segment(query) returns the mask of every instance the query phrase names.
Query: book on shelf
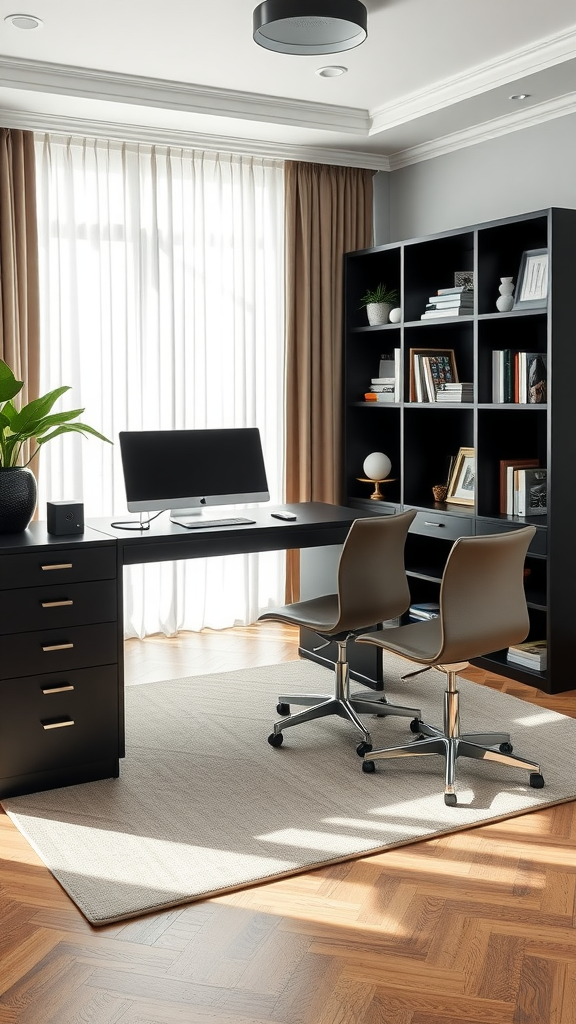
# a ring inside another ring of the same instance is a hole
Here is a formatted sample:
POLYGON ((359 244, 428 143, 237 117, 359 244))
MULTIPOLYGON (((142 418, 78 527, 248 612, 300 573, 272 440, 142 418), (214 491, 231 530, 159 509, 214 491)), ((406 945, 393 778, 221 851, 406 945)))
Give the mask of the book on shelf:
POLYGON ((395 396, 394 391, 377 392, 373 391, 370 391, 364 394, 364 400, 369 402, 386 403, 395 403, 395 396))
POLYGON ((508 403, 531 404, 541 404, 547 402, 547 363, 545 354, 508 349, 506 350, 494 350, 492 354, 492 401, 496 404, 508 403))
POLYGON ((412 604, 411 603, 408 613, 410 618, 416 620, 421 621, 428 620, 439 617, 439 602, 417 602, 412 604))
POLYGON ((372 380, 371 385, 369 390, 376 392, 394 392, 395 388, 395 384, 394 380, 389 381, 381 378, 376 380, 372 380))
POLYGON ((436 393, 436 401, 440 403, 445 402, 473 403, 474 389, 473 383, 467 382, 461 383, 445 383, 438 386, 436 393))
POLYGON ((462 315, 471 316, 471 307, 465 306, 458 306, 460 307, 442 309, 444 308, 427 309, 422 315, 420 319, 430 319, 434 318, 458 316, 462 315))
POLYGON ((533 468, 539 466, 539 460, 535 458, 527 459, 516 459, 500 460, 500 501, 499 510, 502 515, 514 515, 513 504, 514 469, 521 468, 533 468))
POLYGON ((400 348, 395 348, 391 354, 382 354, 379 361, 378 376, 371 378, 371 383, 370 392, 381 385, 387 393, 391 387, 393 395, 391 400, 396 402, 400 401, 401 361, 401 352, 400 348))
POLYGON ((474 300, 474 296, 472 292, 466 292, 459 295, 451 296, 430 296, 426 308, 452 308, 465 307, 469 309, 473 309, 474 300))
POLYGON ((543 468, 514 469, 514 514, 521 516, 547 514, 547 470, 543 468))
POLYGON ((468 286, 459 285, 459 286, 440 288, 436 291, 438 296, 448 296, 448 295, 472 293, 473 295, 473 288, 468 286))
POLYGON ((547 667, 547 644, 545 640, 531 640, 508 648, 507 657, 508 661, 519 666, 530 668, 539 671, 545 671, 547 667))

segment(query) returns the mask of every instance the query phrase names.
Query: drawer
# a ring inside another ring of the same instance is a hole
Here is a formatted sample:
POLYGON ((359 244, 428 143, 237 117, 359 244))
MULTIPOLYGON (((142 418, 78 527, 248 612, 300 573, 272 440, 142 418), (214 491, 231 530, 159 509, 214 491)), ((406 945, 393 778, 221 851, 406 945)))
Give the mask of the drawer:
POLYGON ((437 512, 418 512, 410 528, 410 532, 450 540, 455 540, 460 537, 473 535, 473 519, 437 512))
POLYGON ((32 553, 3 555, 0 561, 0 590, 80 582, 91 580, 112 579, 117 575, 115 545, 103 545, 97 547, 89 548, 78 546, 73 548, 57 550, 44 548, 32 553))
POLYGON ((118 660, 118 627, 116 623, 65 627, 28 633, 24 637, 20 634, 2 637, 1 644, 0 674, 2 678, 21 677, 55 671, 59 672, 98 665, 115 664, 118 660))
POLYGON ((117 616, 117 592, 115 579, 94 582, 69 584, 55 582, 48 587, 34 587, 0 591, 0 635, 94 623, 115 621, 117 616))
POLYGON ((61 768, 117 756, 119 744, 118 707, 118 679, 115 665, 63 674, 0 681, 0 778, 5 779, 15 776, 61 768))
MULTIPOLYGON (((481 521, 477 519, 476 526, 476 533, 482 535, 497 533, 508 532, 512 529, 520 529, 525 524, 514 524, 510 522, 481 521)), ((530 544, 528 551, 529 554, 541 555, 545 556, 547 552, 547 533, 546 529, 538 528, 530 544)))

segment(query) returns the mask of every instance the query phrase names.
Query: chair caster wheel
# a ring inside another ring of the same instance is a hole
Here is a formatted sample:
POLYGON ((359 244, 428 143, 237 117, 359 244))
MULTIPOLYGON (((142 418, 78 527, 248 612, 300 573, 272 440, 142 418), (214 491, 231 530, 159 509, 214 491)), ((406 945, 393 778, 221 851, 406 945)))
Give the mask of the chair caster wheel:
POLYGON ((537 773, 531 773, 529 779, 529 783, 532 788, 540 789, 544 787, 544 778, 541 774, 537 773))
POLYGON ((362 742, 357 746, 356 751, 359 757, 363 757, 367 753, 371 752, 373 748, 371 743, 366 742, 362 742))
POLYGON ((268 741, 271 746, 276 747, 280 747, 283 742, 283 735, 281 732, 277 734, 273 733, 268 736, 268 741))
POLYGON ((446 806, 457 806, 457 798, 456 794, 452 793, 446 793, 444 796, 444 801, 446 806))
POLYGON ((409 729, 413 733, 419 733, 420 731, 421 722, 418 718, 414 718, 410 723, 409 729))
POLYGON ((282 716, 288 716, 290 713, 290 705, 287 703, 278 703, 276 707, 277 713, 282 716))
POLYGON ((375 761, 368 761, 364 760, 362 764, 362 771, 369 774, 375 772, 375 761))
POLYGON ((511 754, 513 751, 513 745, 509 742, 505 742, 499 745, 499 749, 501 753, 506 754, 511 754))

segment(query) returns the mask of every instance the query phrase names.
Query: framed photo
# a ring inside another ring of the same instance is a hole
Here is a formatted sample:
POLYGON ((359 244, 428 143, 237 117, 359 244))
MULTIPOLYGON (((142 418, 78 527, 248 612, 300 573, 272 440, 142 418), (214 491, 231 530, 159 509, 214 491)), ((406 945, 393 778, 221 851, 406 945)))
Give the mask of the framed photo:
POLYGON ((448 484, 448 493, 446 499, 447 503, 452 503, 473 506, 475 499, 475 452, 474 448, 461 447, 455 460, 448 484))
POLYGON ((410 349, 409 398, 411 402, 434 402, 436 398, 436 389, 441 384, 458 382, 458 377, 455 358, 455 353, 453 349, 415 349, 410 349))
POLYGON ((454 286, 463 288, 467 291, 474 291, 474 271, 456 271, 454 274, 454 286))
POLYGON ((525 250, 522 256, 515 293, 514 309, 546 307, 548 292, 548 277, 549 255, 547 249, 525 250))

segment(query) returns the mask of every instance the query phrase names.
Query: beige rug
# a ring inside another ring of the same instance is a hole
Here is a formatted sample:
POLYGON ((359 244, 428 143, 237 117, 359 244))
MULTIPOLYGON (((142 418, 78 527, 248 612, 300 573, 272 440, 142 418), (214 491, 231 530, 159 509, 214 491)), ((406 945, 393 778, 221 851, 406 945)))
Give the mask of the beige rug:
MULTIPOLYGON (((89 921, 100 925, 269 879, 519 813, 576 797, 576 721, 464 680, 460 681, 462 728, 471 731, 503 727, 511 731, 516 752, 541 763, 547 785, 541 790, 530 789, 523 771, 461 759, 458 763, 458 807, 448 808, 443 802, 443 759, 436 757, 379 762, 374 774, 363 774, 355 748, 359 738, 352 727, 333 717, 288 730, 280 750, 268 745, 278 692, 331 691, 331 672, 309 662, 296 662, 127 688, 127 752, 119 779, 90 783, 2 801, 8 814, 89 921)), ((426 721, 438 722, 445 676, 431 671, 402 684, 397 680, 410 664, 390 657, 387 693, 391 700, 422 707, 426 721)), ((410 736, 407 718, 368 719, 375 747, 404 742, 410 736)))

